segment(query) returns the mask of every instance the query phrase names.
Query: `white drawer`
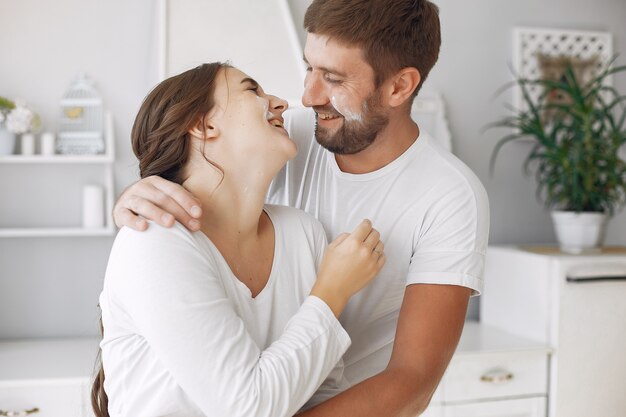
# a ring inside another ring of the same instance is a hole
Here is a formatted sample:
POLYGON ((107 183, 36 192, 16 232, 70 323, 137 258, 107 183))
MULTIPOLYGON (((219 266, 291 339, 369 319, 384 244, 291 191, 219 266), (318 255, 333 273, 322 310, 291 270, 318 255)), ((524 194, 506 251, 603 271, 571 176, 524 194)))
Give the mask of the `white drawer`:
POLYGON ((3 382, 0 386, 0 410, 16 412, 38 408, 39 412, 31 415, 34 417, 83 417, 87 400, 85 389, 86 381, 77 380, 71 381, 48 381, 18 382, 14 384, 3 382))
POLYGON ((470 355, 455 355, 450 364, 439 387, 435 402, 442 402, 446 403, 463 401, 534 395, 547 395, 548 358, 545 352, 516 352, 493 353, 470 355))
POLYGON ((442 417, 546 417, 546 397, 537 397, 535 398, 516 399, 510 400, 492 401, 464 404, 444 406, 439 410, 440 414, 436 415, 442 417))

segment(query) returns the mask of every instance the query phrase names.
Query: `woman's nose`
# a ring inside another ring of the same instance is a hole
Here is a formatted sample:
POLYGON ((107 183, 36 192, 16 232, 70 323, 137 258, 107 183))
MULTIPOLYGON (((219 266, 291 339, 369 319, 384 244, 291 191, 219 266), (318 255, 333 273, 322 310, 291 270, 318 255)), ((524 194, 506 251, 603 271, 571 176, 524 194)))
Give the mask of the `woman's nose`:
POLYGON ((277 111, 281 114, 288 108, 288 102, 285 100, 281 98, 274 96, 270 96, 270 106, 272 110, 277 111))

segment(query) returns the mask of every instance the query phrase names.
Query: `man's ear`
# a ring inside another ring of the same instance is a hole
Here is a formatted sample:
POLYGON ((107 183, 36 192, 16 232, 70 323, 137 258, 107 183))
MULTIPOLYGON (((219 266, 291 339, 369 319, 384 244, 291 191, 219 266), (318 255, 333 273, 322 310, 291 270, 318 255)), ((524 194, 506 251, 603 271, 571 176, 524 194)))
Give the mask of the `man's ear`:
POLYGON ((214 122, 207 118, 202 118, 187 132, 193 137, 201 140, 210 139, 214 139, 218 137, 220 133, 214 122))
POLYGON ((421 79, 421 75, 417 69, 413 67, 407 67, 402 69, 391 78, 390 93, 388 100, 389 104, 393 107, 398 107, 406 103, 420 83, 421 79))

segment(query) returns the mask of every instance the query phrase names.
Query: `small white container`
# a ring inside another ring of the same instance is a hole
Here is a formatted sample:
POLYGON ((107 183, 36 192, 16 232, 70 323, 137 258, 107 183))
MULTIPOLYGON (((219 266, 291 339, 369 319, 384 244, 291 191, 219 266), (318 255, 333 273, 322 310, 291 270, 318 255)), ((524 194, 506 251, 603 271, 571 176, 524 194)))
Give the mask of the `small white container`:
POLYGON ((12 155, 14 152, 16 141, 16 134, 6 129, 0 125, 0 155, 12 155))
POLYGON ((608 216, 603 213, 597 213, 583 212, 579 213, 566 211, 552 211, 551 214, 560 249, 564 252, 578 254, 584 251, 597 248, 603 244, 608 216))
POLYGON ((35 135, 31 133, 25 133, 21 135, 20 142, 21 154, 26 156, 35 155, 35 135))
POLYGON ((83 227, 90 229, 104 228, 104 195, 103 188, 98 185, 85 185, 83 188, 83 208, 82 213, 83 227))
POLYGON ((55 145, 56 139, 54 133, 50 132, 44 132, 41 136, 41 154, 46 156, 55 155, 55 145))

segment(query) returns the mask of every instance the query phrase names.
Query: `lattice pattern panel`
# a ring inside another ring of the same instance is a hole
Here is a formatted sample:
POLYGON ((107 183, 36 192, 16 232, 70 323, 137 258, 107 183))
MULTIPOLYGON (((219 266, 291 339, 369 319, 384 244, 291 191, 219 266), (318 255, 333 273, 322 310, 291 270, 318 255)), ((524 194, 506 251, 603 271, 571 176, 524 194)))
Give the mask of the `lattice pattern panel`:
MULTIPOLYGON (((610 32, 600 32, 528 28, 515 28, 513 37, 514 45, 514 53, 513 62, 515 74, 523 78, 536 79, 542 77, 537 56, 541 54, 552 57, 569 56, 584 60, 592 59, 597 56, 596 71, 608 62, 613 57, 612 38, 610 32)), ((521 93, 517 87, 514 89, 513 104, 516 108, 523 108, 521 93)), ((536 98, 541 92, 538 86, 530 89, 531 98, 536 98)), ((607 78, 608 83, 612 79, 607 78)))

